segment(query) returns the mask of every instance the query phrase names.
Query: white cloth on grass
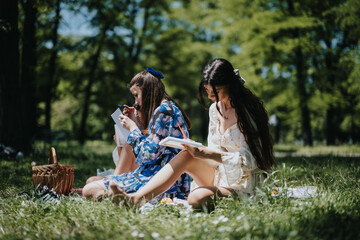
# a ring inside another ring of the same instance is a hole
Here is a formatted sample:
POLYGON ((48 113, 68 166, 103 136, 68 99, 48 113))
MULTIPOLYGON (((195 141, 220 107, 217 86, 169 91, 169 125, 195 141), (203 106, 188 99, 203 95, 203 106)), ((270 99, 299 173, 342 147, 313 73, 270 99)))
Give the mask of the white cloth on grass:
POLYGON ((317 195, 317 187, 313 186, 297 186, 299 187, 287 188, 289 187, 284 188, 280 187, 276 187, 276 193, 272 193, 272 196, 285 196, 295 198, 308 198, 313 197, 317 195))

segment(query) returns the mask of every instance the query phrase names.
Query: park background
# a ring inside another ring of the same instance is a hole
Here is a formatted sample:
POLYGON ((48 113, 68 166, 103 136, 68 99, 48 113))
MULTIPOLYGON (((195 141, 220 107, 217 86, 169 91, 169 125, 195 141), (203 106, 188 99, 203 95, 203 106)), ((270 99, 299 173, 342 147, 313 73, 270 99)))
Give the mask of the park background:
POLYGON ((52 137, 58 138, 59 133, 66 134, 66 139, 76 140, 82 144, 87 140, 96 139, 111 141, 113 133, 113 122, 109 115, 116 109, 116 103, 133 105, 127 85, 133 76, 147 67, 153 67, 165 75, 164 83, 169 94, 181 104, 192 120, 191 137, 198 141, 206 141, 208 113, 201 107, 196 98, 203 67, 212 59, 218 57, 228 59, 246 80, 246 85, 263 100, 269 114, 277 125, 271 128, 276 143, 298 143, 310 146, 317 142, 329 145, 360 142, 360 66, 359 62, 360 6, 359 1, 275 1, 269 0, 245 1, 241 0, 223 1, 144 1, 126 0, 122 1, 102 0, 77 1, 67 0, 48 1, 22 0, 18 1, 2 1, 0 6, 1 32, 0 139, 0 143, 28 152, 34 140, 52 137))
POLYGON ((0 165, 0 239, 230 239, 359 239, 360 205, 360 61, 359 50, 360 22, 360 1, 321 0, 244 0, 194 1, 86 0, 1 0, 0 5, 0 144, 14 148, 16 154, 9 157, 2 155, 0 165), (246 85, 262 99, 271 119, 271 130, 274 139, 277 163, 264 186, 254 197, 237 201, 226 199, 220 201, 215 211, 209 214, 196 212, 184 213, 183 209, 162 205, 147 214, 131 209, 121 208, 109 202, 84 201, 79 197, 62 197, 59 205, 40 200, 32 188, 31 166, 46 164, 50 145, 56 146, 60 164, 75 166, 75 187, 82 187, 89 176, 95 175, 97 169, 114 168, 111 153, 115 146, 112 139, 114 132, 113 122, 110 116, 118 103, 132 105, 133 101, 126 86, 134 75, 150 66, 165 74, 163 81, 169 94, 185 109, 192 121, 191 138, 205 143, 207 134, 208 113, 195 99, 205 63, 217 57, 228 59, 246 80, 246 85), (297 199, 286 196, 286 189, 299 186, 315 186, 318 193, 313 198, 297 199), (285 194, 276 196, 270 194, 278 187, 285 189, 285 194), (25 190, 29 192, 31 196, 18 195, 25 190))

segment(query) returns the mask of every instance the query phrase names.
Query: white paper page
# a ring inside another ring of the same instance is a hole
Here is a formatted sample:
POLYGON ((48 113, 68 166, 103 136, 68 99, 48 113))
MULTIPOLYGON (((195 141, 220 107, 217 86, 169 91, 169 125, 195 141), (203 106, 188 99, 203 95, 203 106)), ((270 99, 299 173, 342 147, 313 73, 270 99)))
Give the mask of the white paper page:
POLYGON ((121 115, 123 115, 120 109, 118 107, 117 109, 111 116, 116 124, 125 140, 126 141, 130 132, 124 128, 122 126, 120 122, 119 117, 121 115))
POLYGON ((118 147, 116 146, 112 153, 113 160, 115 164, 115 166, 116 166, 119 160, 118 147))
POLYGON ((127 138, 125 138, 119 128, 116 124, 114 124, 115 136, 116 141, 117 145, 118 146, 122 146, 127 143, 127 138))
POLYGON ((184 149, 184 147, 180 144, 187 144, 195 147, 199 147, 203 146, 201 143, 190 140, 188 140, 172 137, 167 137, 159 142, 159 145, 167 146, 175 148, 184 149))

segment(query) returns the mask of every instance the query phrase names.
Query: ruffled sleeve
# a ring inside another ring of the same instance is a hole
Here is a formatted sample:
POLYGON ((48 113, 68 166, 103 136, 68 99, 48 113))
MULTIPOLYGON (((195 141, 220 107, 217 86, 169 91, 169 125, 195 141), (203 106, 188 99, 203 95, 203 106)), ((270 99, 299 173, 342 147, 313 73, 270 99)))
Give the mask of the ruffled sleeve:
POLYGON ((171 132, 173 119, 173 115, 171 110, 169 110, 166 104, 162 104, 155 110, 151 121, 149 124, 148 136, 143 135, 139 129, 134 130, 128 135, 127 143, 133 147, 133 151, 136 157, 136 164, 155 164, 165 149, 165 147, 158 144, 162 139, 167 137, 171 132))

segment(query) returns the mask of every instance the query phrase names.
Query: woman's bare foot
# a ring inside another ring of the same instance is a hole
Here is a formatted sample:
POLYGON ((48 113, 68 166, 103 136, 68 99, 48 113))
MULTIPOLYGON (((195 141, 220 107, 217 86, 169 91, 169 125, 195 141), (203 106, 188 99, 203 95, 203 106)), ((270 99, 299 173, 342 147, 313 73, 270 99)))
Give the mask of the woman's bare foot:
POLYGON ((135 202, 133 197, 124 192, 120 189, 119 189, 115 183, 111 181, 110 184, 110 189, 113 194, 111 197, 112 197, 112 202, 119 206, 120 202, 123 202, 124 205, 128 207, 138 207, 138 204, 135 202))

